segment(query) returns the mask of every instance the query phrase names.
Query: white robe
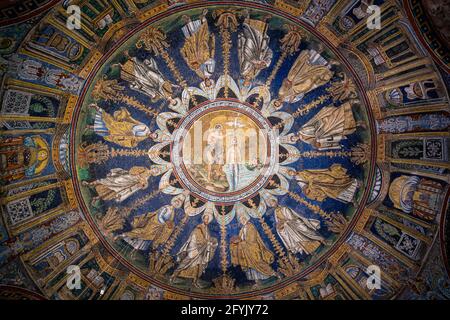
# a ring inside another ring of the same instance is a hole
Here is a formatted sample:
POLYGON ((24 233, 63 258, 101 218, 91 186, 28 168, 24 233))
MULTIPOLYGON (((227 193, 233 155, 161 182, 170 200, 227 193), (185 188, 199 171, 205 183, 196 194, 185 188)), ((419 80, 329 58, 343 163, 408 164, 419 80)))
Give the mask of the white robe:
MULTIPOLYGON (((203 20, 199 20, 191 21, 181 28, 184 35, 186 39, 193 36, 198 32, 202 25, 202 23, 207 23, 206 20, 201 19, 203 20)), ((205 78, 211 78, 214 72, 216 64, 216 62, 214 58, 210 58, 201 64, 199 68, 200 70, 203 74, 205 78)))
MULTIPOLYGON (((150 247, 151 241, 127 236, 124 236, 123 238, 125 242, 126 242, 131 245, 134 249, 139 250, 146 250, 150 247)), ((172 215, 174 215, 174 211, 173 207, 169 205, 166 205, 162 207, 157 211, 158 221, 160 224, 164 224, 171 219, 172 215)))
POLYGON ((260 174, 260 170, 256 168, 250 170, 246 165, 242 164, 226 164, 223 166, 223 170, 226 176, 229 186, 230 186, 228 191, 235 191, 243 189, 256 180, 256 179, 260 174))
POLYGON ((277 224, 276 228, 277 232, 288 250, 293 253, 310 253, 304 246, 305 242, 317 241, 321 242, 325 240, 317 231, 320 227, 320 221, 303 217, 296 214, 290 209, 286 207, 281 207, 281 213, 286 221, 283 229, 282 230, 277 216, 275 213, 275 219, 277 224))
POLYGON ((113 168, 107 176, 108 177, 96 181, 96 184, 100 184, 106 187, 112 191, 116 194, 115 201, 117 202, 121 202, 128 198, 136 192, 142 189, 141 182, 138 176, 129 174, 129 171, 119 168, 113 168))

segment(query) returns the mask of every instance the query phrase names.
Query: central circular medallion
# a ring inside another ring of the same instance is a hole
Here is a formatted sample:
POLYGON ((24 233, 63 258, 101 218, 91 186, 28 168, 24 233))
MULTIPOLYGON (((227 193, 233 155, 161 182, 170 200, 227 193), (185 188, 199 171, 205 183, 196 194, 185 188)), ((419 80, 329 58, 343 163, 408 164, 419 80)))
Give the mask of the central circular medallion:
POLYGON ((264 186, 273 173, 278 158, 277 154, 276 133, 272 129, 271 124, 262 116, 260 112, 249 105, 235 100, 221 99, 202 104, 194 109, 185 117, 181 120, 174 134, 175 139, 172 145, 171 155, 175 173, 184 186, 204 200, 225 204, 243 200, 253 195, 264 186))

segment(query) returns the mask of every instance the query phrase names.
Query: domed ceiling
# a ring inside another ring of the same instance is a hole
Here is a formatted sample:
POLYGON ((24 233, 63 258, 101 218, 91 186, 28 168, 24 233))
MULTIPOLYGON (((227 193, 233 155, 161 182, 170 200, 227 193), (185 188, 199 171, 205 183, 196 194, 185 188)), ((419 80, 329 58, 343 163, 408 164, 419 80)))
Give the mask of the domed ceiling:
POLYGON ((367 2, 355 1, 160 1, 128 0, 111 2, 88 0, 60 4, 44 3, 52 9, 43 13, 32 8, 23 14, 14 4, 3 10, 10 15, 1 29, 2 89, 0 164, 1 168, 0 291, 3 298, 90 299, 203 299, 226 298, 303 299, 449 299, 447 235, 449 111, 445 57, 425 46, 422 33, 415 33, 414 1, 400 6, 395 1, 371 1, 381 8, 382 29, 367 29, 367 2), (68 278, 76 266, 82 279, 79 288, 70 288, 68 278), (73 15, 71 4, 80 8, 81 25, 68 27, 73 15), (379 270, 382 281, 378 288, 368 285, 373 268, 379 270))

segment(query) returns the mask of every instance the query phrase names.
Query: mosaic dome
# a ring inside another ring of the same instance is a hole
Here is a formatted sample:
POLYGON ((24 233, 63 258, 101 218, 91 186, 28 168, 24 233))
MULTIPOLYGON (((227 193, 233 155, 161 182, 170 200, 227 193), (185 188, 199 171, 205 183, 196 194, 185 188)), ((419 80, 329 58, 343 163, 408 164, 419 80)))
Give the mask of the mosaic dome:
POLYGON ((112 3, 76 1, 85 21, 80 29, 68 29, 62 22, 67 19, 66 4, 58 5, 24 23, 1 27, 3 75, 1 125, 5 134, 0 147, 3 190, 0 265, 0 284, 6 296, 28 292, 50 299, 200 299, 217 298, 318 299, 386 299, 401 295, 405 298, 450 297, 440 286, 447 283, 445 223, 448 188, 448 76, 440 62, 427 57, 424 49, 404 25, 409 23, 394 1, 374 1, 383 6, 382 21, 389 25, 382 31, 366 29, 364 3, 345 1, 306 1, 304 5, 291 1, 188 1, 127 1, 112 3), (74 265, 81 268, 82 288, 71 291, 66 285, 67 268, 74 265), (368 266, 379 266, 385 281, 380 289, 367 289, 368 266), (431 255, 440 261, 439 285, 430 280, 426 267, 431 255), (12 284, 27 291, 13 291, 12 284))

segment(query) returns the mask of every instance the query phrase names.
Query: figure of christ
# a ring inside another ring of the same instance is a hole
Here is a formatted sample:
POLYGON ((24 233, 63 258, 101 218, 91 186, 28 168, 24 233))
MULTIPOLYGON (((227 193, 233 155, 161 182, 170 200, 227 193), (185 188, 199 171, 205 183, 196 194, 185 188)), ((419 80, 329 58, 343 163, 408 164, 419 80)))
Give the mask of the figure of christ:
POLYGON ((242 160, 240 146, 239 146, 237 137, 233 136, 231 139, 231 144, 227 152, 226 162, 224 170, 227 175, 229 186, 229 191, 234 191, 238 189, 240 172, 240 165, 242 160))
POLYGON ((146 59, 144 61, 140 61, 135 57, 131 57, 124 65, 120 64, 121 71, 120 74, 122 79, 130 83, 130 88, 148 96, 155 102, 163 99, 168 101, 172 105, 177 105, 177 100, 173 98, 173 87, 179 87, 164 78, 157 65, 156 61, 152 58, 146 59))
POLYGON ((209 231, 208 226, 212 219, 212 215, 208 214, 204 214, 202 218, 202 223, 196 226, 185 243, 179 250, 177 254, 178 267, 175 270, 170 279, 171 283, 176 278, 182 278, 191 279, 193 284, 197 288, 202 288, 198 282, 201 276, 205 270, 208 264, 212 259, 216 250, 218 243, 217 239, 211 236, 209 231))
POLYGON ((234 134, 231 139, 229 148, 227 151, 226 162, 223 166, 223 170, 225 173, 229 186, 229 191, 236 191, 246 187, 256 179, 260 175, 259 167, 257 159, 252 159, 249 164, 244 161, 244 145, 240 144, 237 137, 234 134))
POLYGON ((318 87, 322 86, 331 80, 333 73, 330 69, 326 60, 319 55, 316 51, 312 50, 303 51, 298 57, 291 68, 286 79, 283 80, 282 85, 279 91, 279 96, 277 104, 278 105, 285 101, 289 103, 295 102, 302 98, 307 93, 318 87))

